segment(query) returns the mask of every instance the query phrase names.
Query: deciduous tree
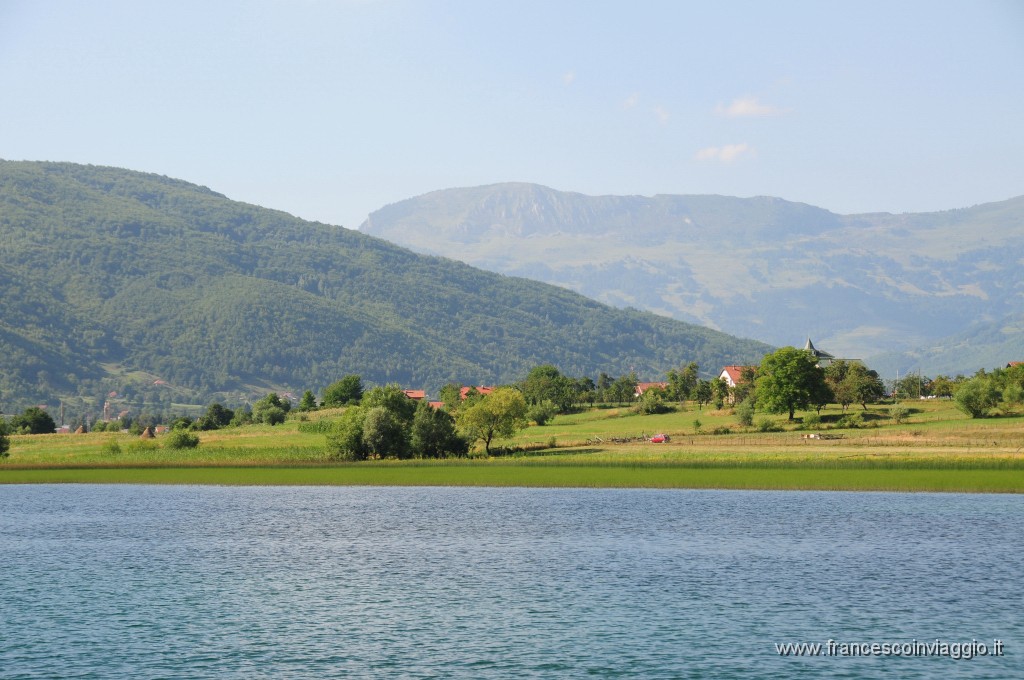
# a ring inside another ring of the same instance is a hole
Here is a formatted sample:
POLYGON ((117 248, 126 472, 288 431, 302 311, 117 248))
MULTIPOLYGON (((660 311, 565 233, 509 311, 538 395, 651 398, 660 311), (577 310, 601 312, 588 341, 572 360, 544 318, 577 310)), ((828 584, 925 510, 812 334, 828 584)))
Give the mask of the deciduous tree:
POLYGON ((989 376, 979 375, 967 381, 958 388, 953 396, 957 408, 974 418, 982 418, 986 416, 989 410, 997 405, 1000 399, 1000 394, 993 381, 989 376))
POLYGON ((414 456, 426 458, 438 458, 448 456, 464 456, 468 451, 468 442, 458 434, 453 417, 444 410, 432 407, 426 401, 421 401, 417 405, 411 428, 410 447, 414 456))
POLYGON ((0 417, 0 457, 5 457, 9 456, 10 441, 9 436, 9 425, 0 417))
POLYGON ((522 393, 513 388, 498 388, 491 393, 482 397, 478 402, 467 408, 460 409, 458 420, 459 427, 471 441, 483 441, 486 452, 490 456, 490 446, 495 437, 509 437, 526 425, 526 417, 527 405, 522 393))
POLYGON ((17 432, 21 432, 29 434, 42 434, 55 432, 56 424, 52 417, 40 407, 34 406, 28 408, 20 415, 15 416, 11 421, 11 427, 17 432))
POLYGON ((366 451, 372 456, 380 458, 390 457, 403 458, 409 457, 409 435, 407 423, 402 420, 395 412, 385 406, 377 406, 365 407, 365 416, 362 427, 362 438, 366 451))
POLYGON ((360 402, 363 396, 363 387, 360 375, 349 374, 324 388, 322 403, 324 407, 338 407, 350 404, 356 404, 360 402))
POLYGON ((771 413, 788 413, 789 421, 794 419, 795 410, 808 408, 825 387, 824 380, 824 372, 818 367, 816 358, 806 351, 789 346, 781 348, 767 355, 763 358, 757 373, 756 390, 759 407, 771 413))

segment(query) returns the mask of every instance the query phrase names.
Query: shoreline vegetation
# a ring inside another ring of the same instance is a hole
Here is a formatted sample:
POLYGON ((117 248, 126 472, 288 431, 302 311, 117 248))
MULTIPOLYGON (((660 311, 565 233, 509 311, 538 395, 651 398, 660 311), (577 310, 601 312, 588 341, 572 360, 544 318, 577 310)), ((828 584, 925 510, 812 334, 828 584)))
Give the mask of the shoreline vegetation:
POLYGON ((85 483, 128 484, 445 486, 811 490, 1000 493, 1024 493, 1024 416, 968 419, 944 399, 907 403, 911 412, 899 425, 889 421, 884 406, 864 410, 864 426, 848 429, 828 426, 842 416, 839 408, 823 410, 820 426, 808 430, 779 418, 776 433, 738 427, 730 410, 694 409, 659 415, 635 415, 627 408, 600 408, 556 417, 543 426, 531 426, 498 443, 503 455, 433 460, 332 461, 327 452, 324 435, 300 426, 310 420, 336 417, 337 411, 298 415, 279 426, 247 426, 200 433, 201 447, 177 450, 162 446, 161 437, 149 441, 118 432, 12 436, 10 456, 0 461, 0 484, 85 483), (664 432, 671 437, 667 444, 650 444, 649 435, 664 432), (808 438, 814 432, 827 432, 830 438, 808 438))

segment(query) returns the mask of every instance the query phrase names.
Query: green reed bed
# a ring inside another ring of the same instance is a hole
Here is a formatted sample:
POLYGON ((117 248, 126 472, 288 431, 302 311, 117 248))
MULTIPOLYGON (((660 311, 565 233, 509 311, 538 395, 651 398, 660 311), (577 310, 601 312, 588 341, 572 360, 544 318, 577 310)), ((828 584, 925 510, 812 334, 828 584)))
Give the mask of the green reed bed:
POLYGON ((949 468, 945 469, 889 468, 760 466, 718 465, 690 466, 653 463, 576 465, 549 462, 487 461, 425 463, 427 462, 387 462, 307 466, 127 467, 35 469, 0 469, 0 483, 99 483, 245 485, 315 485, 553 487, 650 488, 709 488, 732 489, 975 492, 1024 493, 1024 469, 949 468))

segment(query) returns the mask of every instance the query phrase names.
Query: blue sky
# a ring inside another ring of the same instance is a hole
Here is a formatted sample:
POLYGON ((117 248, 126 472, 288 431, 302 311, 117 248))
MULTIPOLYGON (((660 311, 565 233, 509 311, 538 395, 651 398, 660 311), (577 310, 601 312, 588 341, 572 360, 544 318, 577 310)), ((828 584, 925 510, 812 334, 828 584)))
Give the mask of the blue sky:
POLYGON ((713 193, 739 196, 770 195, 820 206, 840 213, 926 211, 962 207, 1024 194, 1024 3, 1015 1, 833 2, 456 1, 404 0, 190 2, 0 0, 0 159, 69 161, 122 167, 183 178, 241 200, 353 228, 379 206, 437 189, 522 180, 589 194, 713 193))

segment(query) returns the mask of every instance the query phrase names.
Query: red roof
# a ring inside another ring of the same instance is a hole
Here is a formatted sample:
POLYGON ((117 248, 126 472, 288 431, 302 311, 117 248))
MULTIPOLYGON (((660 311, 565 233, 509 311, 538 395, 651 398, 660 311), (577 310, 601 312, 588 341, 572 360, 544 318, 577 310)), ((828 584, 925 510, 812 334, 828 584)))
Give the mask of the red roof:
POLYGON ((430 404, 428 405, 435 409, 440 409, 444 407, 444 402, 442 401, 431 401, 427 403, 430 404))
POLYGON ((1024 361, 1011 361, 1007 363, 1007 368, 1016 367, 1014 366, 1024 365, 1024 361))
POLYGON ((738 385, 743 373, 743 367, 739 366, 728 366, 721 370, 723 372, 717 375, 720 379, 723 373, 727 376, 726 381, 733 385, 738 385))
POLYGON ((667 389, 669 383, 665 382, 638 382, 635 393, 637 396, 641 396, 649 389, 655 388, 660 389, 667 389))
POLYGON ((424 390, 419 390, 405 389, 403 391, 406 396, 411 399, 417 400, 421 400, 425 398, 426 394, 424 390))
MULTIPOLYGON (((495 388, 491 386, 478 386, 474 388, 482 395, 487 395, 494 391, 495 388)), ((465 386, 460 389, 460 399, 466 399, 469 392, 473 387, 465 386)))
POLYGON ((751 367, 735 365, 725 366, 719 374, 720 378, 724 372, 728 377, 727 380, 733 386, 742 382, 742 373, 744 368, 752 368, 756 370, 756 367, 750 366, 751 367))

